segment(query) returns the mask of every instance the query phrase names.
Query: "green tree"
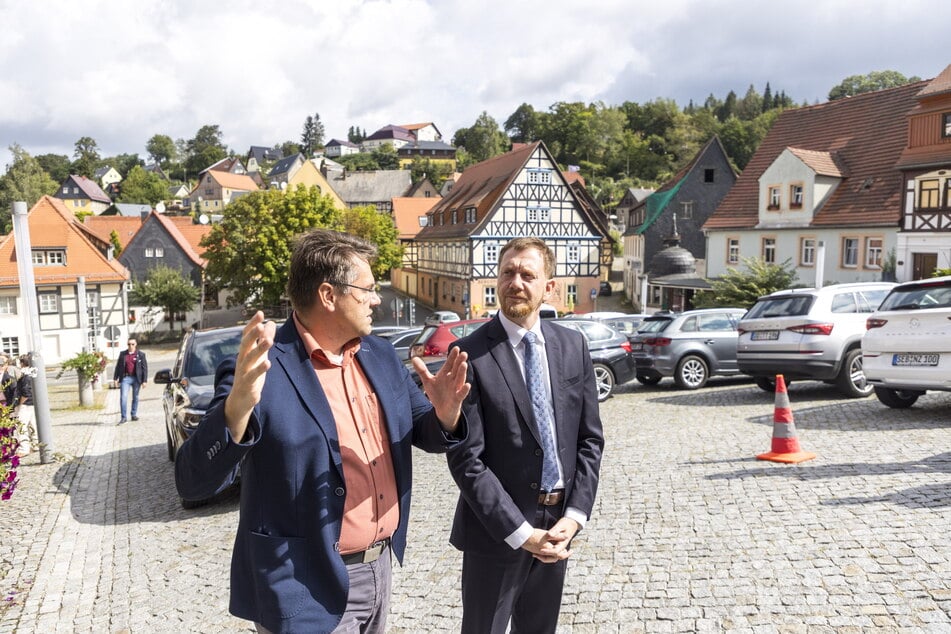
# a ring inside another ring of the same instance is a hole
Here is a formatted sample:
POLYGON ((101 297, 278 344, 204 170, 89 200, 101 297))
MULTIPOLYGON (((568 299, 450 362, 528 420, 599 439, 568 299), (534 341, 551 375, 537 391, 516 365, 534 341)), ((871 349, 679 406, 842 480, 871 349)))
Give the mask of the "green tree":
POLYGON ((118 257, 121 253, 123 249, 117 230, 113 229, 110 233, 109 239, 111 244, 113 248, 113 257, 118 257))
POLYGON ((374 161, 378 165, 377 169, 386 170, 394 170, 399 169, 399 160, 397 151, 391 143, 385 143, 372 151, 371 155, 374 161))
POLYGON ((503 127, 512 142, 523 143, 533 142, 539 138, 539 115, 532 106, 526 103, 522 103, 516 110, 505 122, 503 127))
POLYGON ((75 142, 74 160, 71 167, 72 173, 91 178, 96 170, 100 167, 101 159, 96 141, 92 137, 84 136, 79 139, 75 142))
POLYGON ((710 281, 712 291, 705 293, 694 303, 698 307, 714 307, 725 306, 745 308, 751 307, 759 297, 780 290, 790 288, 796 281, 797 276, 790 260, 787 260, 781 264, 768 264, 759 258, 742 258, 742 264, 745 270, 737 268, 728 269, 722 277, 710 281))
POLYGON ((164 308, 169 324, 169 332, 174 329, 175 315, 191 309, 199 301, 200 291, 179 270, 163 265, 159 265, 149 270, 147 279, 143 282, 135 281, 130 297, 131 304, 164 308))
POLYGON ((360 126, 350 126, 347 137, 348 141, 355 144, 359 144, 363 142, 367 136, 365 130, 361 131, 360 126))
POLYGON ((365 171, 382 169, 376 159, 373 153, 367 152, 362 152, 348 155, 336 158, 337 162, 344 166, 348 171, 365 171))
POLYGON ((42 154, 35 157, 41 168, 48 173, 51 178, 60 185, 70 176, 71 164, 69 157, 65 155, 51 154, 42 154))
POLYGON ((280 150, 282 156, 286 157, 295 155, 304 151, 299 144, 291 140, 287 140, 283 144, 275 145, 275 149, 280 150))
POLYGON ((188 173, 194 177, 201 171, 228 156, 228 151, 222 141, 222 133, 218 125, 204 125, 198 131, 195 137, 185 143, 186 151, 185 167, 188 173))
POLYGON ((129 203, 147 203, 152 206, 166 198, 168 193, 167 184, 161 177, 154 173, 146 170, 141 165, 135 165, 120 184, 120 193, 116 202, 129 203))
POLYGON ((330 197, 321 195, 317 187, 298 187, 284 192, 275 189, 253 192, 227 205, 222 222, 214 225, 211 231, 202 241, 207 261, 206 276, 211 285, 233 292, 228 302, 232 305, 252 303, 258 306, 278 306, 284 294, 288 262, 292 249, 292 238, 315 227, 341 229, 341 214, 330 197))
POLYGON ((321 122, 319 112, 312 116, 308 115, 304 122, 300 145, 301 151, 308 159, 312 157, 318 148, 323 147, 323 142, 325 131, 323 122, 321 122))
POLYGON ((918 76, 906 77, 893 69, 883 71, 874 71, 864 75, 855 75, 847 77, 841 82, 830 90, 828 98, 831 101, 860 94, 899 86, 920 81, 918 76))
POLYGON ((471 127, 458 129, 453 138, 453 145, 457 147, 464 147, 475 164, 503 153, 508 149, 509 142, 503 131, 499 128, 498 123, 484 110, 471 127))
POLYGON ((769 81, 767 83, 763 94, 762 101, 762 112, 765 112, 774 107, 773 104, 773 97, 769 81))
POLYGON ((101 167, 106 166, 110 166, 115 169, 118 173, 124 177, 137 165, 142 165, 142 162, 137 154, 132 154, 124 153, 118 155, 101 159, 101 167))
POLYGON ((146 145, 146 149, 151 160, 160 165, 162 169, 168 171, 172 163, 178 161, 178 152, 175 143, 170 136, 159 134, 155 134, 149 140, 146 145))
POLYGON ((391 269, 400 265, 402 256, 402 249, 399 244, 397 231, 392 217, 387 214, 380 214, 373 205, 345 209, 342 213, 342 230, 365 239, 377 246, 378 252, 377 257, 371 266, 375 276, 380 279, 386 276, 391 269))
POLYGON ((742 120, 748 121, 753 119, 762 114, 764 98, 758 93, 752 84, 751 84, 743 98, 737 102, 736 115, 742 120))
POLYGON ((415 156, 410 166, 411 175, 411 179, 414 185, 427 177, 438 191, 447 179, 451 176, 453 169, 452 165, 448 162, 434 161, 419 156, 415 156))
POLYGON ((14 160, 7 167, 7 171, 0 179, 0 225, 3 233, 8 233, 12 227, 12 203, 18 201, 25 201, 30 209, 42 196, 54 194, 59 186, 42 168, 36 159, 32 157, 19 145, 15 143, 8 148, 14 160))

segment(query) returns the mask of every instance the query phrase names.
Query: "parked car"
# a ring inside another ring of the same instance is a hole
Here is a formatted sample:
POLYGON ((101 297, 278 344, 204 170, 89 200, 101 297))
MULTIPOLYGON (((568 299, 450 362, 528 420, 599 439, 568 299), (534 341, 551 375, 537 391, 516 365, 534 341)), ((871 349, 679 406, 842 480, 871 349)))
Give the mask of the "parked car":
POLYGON ((878 309, 866 320, 867 330, 862 339, 862 352, 866 379, 882 403, 893 408, 906 408, 911 406, 928 390, 951 391, 951 277, 940 277, 902 283, 891 290, 878 309))
POLYGON ((783 290, 759 298, 740 322, 738 328, 737 357, 739 370, 753 377, 757 385, 765 391, 775 391, 775 374, 783 374, 787 384, 793 380, 821 380, 836 385, 839 391, 847 397, 858 398, 870 395, 873 388, 865 379, 861 343, 867 317, 876 309, 895 284, 886 281, 835 285, 816 289, 811 288, 783 290))
POLYGON ((404 361, 408 359, 410 347, 415 340, 422 331, 422 327, 409 328, 384 336, 394 347, 400 359, 404 361))
MULTIPOLYGON (((180 346, 173 368, 160 370, 154 375, 153 383, 165 385, 162 397, 164 412, 168 459, 174 461, 179 449, 197 428, 213 396, 216 369, 223 359, 236 355, 240 344, 243 326, 203 330, 193 330, 186 333, 180 346)), ((204 501, 182 501, 183 508, 192 508, 202 505, 204 501)))
POLYGON ((633 380, 635 372, 630 343, 624 335, 609 327, 596 321, 590 320, 561 318, 552 320, 552 323, 580 332, 587 341, 598 390, 598 399, 601 403, 611 396, 616 386, 633 380))
POLYGON ((613 291, 610 283, 606 281, 601 281, 599 284, 599 296, 612 296, 613 291))
POLYGON ((696 309, 680 313, 663 312, 645 318, 631 341, 632 353, 635 363, 637 381, 648 385, 655 384, 665 377, 672 377, 679 387, 692 390, 704 387, 711 376, 740 374, 737 365, 737 324, 746 311, 739 308, 696 309))
POLYGON ((409 357, 421 356, 444 356, 448 353, 449 345, 455 340, 473 332, 490 320, 484 319, 463 320, 449 323, 443 323, 436 325, 425 325, 410 347, 409 357))
POLYGON ((391 325, 387 326, 373 326, 371 329, 371 334, 377 336, 384 337, 384 338, 407 330, 408 326, 394 326, 391 325))
POLYGON ((618 312, 605 312, 594 312, 570 315, 569 318, 574 319, 589 319, 594 320, 609 326, 628 337, 631 342, 644 319, 651 315, 645 314, 629 314, 618 312))
POLYGON ((460 321, 460 316, 456 313, 452 311, 435 311, 424 320, 424 325, 435 325, 460 321))

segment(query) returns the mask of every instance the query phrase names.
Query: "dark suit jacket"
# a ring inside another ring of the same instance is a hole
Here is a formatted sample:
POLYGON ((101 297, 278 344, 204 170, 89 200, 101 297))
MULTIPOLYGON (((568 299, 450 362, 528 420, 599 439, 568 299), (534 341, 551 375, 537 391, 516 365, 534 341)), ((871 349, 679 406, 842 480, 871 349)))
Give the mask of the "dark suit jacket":
MULTIPOLYGON (((243 443, 233 442, 224 422, 224 401, 232 388, 235 359, 226 360, 216 372, 216 394, 199 428, 180 449, 175 464, 177 489, 184 499, 205 499, 226 488, 241 468, 240 518, 232 558, 230 613, 259 623, 274 632, 329 632, 338 624, 346 605, 350 580, 338 551, 346 489, 337 430, 333 415, 292 319, 278 329, 269 357, 271 362, 260 403, 255 408, 243 443)), ((389 343, 377 337, 364 337, 357 358, 384 412, 396 476, 400 510, 399 526, 392 538, 392 548, 400 562, 405 549, 412 475, 411 445, 433 452, 444 451, 456 442, 443 432, 430 402, 418 388, 389 343)))
MULTIPOLYGON (((139 384, 146 383, 148 375, 148 368, 145 354, 141 350, 137 350, 133 353, 136 357, 135 372, 135 378, 139 384)), ((117 381, 121 380, 125 373, 125 362, 128 355, 129 354, 127 349, 120 352, 115 366, 113 379, 117 381)))
MULTIPOLYGON (((457 549, 501 556, 512 553, 512 549, 503 541, 525 521, 533 524, 538 506, 539 486, 542 468, 542 449, 527 389, 515 355, 499 318, 495 317, 492 321, 454 344, 467 352, 472 389, 463 409, 468 427, 468 438, 448 454, 449 466, 460 490, 450 541, 457 549)), ((573 507, 590 516, 597 489, 603 441, 596 386, 586 342, 580 333, 543 321, 541 325, 549 364, 559 456, 563 468, 567 507, 573 507)))

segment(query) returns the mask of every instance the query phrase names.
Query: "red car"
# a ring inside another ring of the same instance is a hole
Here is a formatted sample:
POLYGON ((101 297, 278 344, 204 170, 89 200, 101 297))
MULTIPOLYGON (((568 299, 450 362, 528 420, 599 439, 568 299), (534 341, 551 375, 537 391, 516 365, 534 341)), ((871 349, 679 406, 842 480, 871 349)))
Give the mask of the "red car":
POLYGON ((409 356, 410 358, 418 356, 445 356, 448 352, 450 344, 457 339, 470 334, 489 321, 489 319, 470 319, 447 323, 425 326, 411 346, 409 356))

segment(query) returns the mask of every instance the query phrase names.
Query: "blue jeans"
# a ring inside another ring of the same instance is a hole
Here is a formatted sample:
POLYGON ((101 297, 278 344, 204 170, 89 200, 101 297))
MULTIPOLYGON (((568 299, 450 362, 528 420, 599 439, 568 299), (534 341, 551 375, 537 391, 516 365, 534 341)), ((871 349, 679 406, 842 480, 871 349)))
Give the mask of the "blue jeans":
POLYGON ((126 376, 121 379, 120 386, 120 411, 122 420, 127 420, 127 407, 129 390, 132 390, 131 416, 136 418, 138 408, 140 384, 136 378, 132 376, 126 376))

